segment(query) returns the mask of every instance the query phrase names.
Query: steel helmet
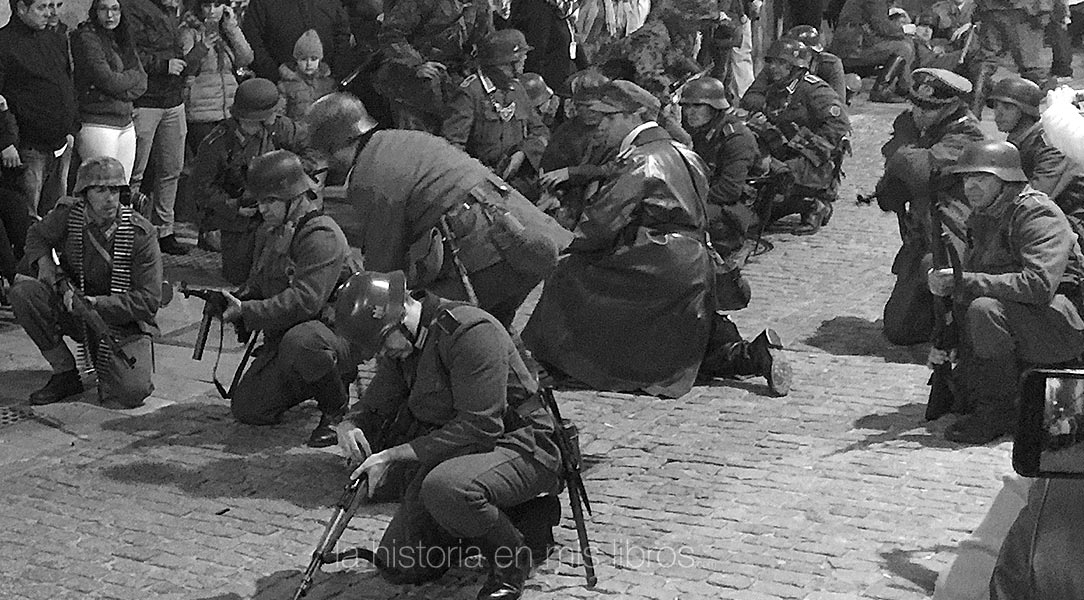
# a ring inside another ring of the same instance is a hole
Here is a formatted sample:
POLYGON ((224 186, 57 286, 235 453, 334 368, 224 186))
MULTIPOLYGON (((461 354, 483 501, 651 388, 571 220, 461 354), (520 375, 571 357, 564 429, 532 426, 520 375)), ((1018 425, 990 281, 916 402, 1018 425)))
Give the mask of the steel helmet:
POLYGON ((336 332, 350 341, 353 348, 361 354, 357 357, 364 361, 375 355, 390 328, 400 323, 405 312, 406 292, 406 278, 402 271, 383 273, 366 271, 355 273, 338 290, 335 305, 335 324, 336 332))
POLYGON ((706 76, 694 79, 685 84, 681 89, 679 104, 695 104, 708 105, 719 110, 726 110, 730 108, 730 104, 727 99, 725 85, 716 78, 706 76))
POLYGON ((971 144, 964 148, 955 165, 946 169, 949 174, 990 173, 1005 182, 1027 182, 1028 178, 1022 170, 1019 152, 1015 145, 1005 141, 980 141, 971 144))
POLYGON ((300 158, 295 154, 286 150, 277 150, 255 157, 250 163, 247 173, 245 195, 260 200, 267 198, 290 200, 305 192, 315 190, 316 184, 304 170, 300 158))
POLYGON ((486 66, 491 66, 514 63, 534 48, 528 44, 523 33, 515 29, 504 29, 492 33, 485 37, 477 46, 476 57, 479 65, 486 66))
POLYGON ((128 180, 125 174, 123 165, 115 158, 108 156, 99 156, 85 160, 78 169, 74 193, 82 193, 86 188, 95 186, 112 187, 128 187, 128 180))
POLYGON ((811 60, 811 50, 803 43, 795 39, 781 38, 772 43, 764 56, 765 59, 775 59, 783 61, 789 64, 793 67, 804 68, 808 68, 811 60))
POLYGON ((554 92, 547 84, 541 75, 534 73, 526 73, 520 77, 520 81, 528 97, 534 106, 540 106, 549 100, 554 96, 554 92))
POLYGON ((987 99, 987 107, 994 108, 996 102, 1000 101, 1018 106, 1023 113, 1035 117, 1039 117, 1039 106, 1044 97, 1044 93, 1036 83, 1020 77, 1010 76, 997 81, 987 99))
POLYGON ((820 33, 816 27, 809 25, 800 25, 790 28, 784 37, 796 40, 803 43, 814 52, 823 52, 823 46, 820 33))
POLYGON ((369 114, 361 101, 351 94, 339 92, 322 97, 313 103, 304 117, 304 123, 307 125, 311 147, 326 152, 333 152, 341 148, 355 138, 375 128, 377 123, 369 114))

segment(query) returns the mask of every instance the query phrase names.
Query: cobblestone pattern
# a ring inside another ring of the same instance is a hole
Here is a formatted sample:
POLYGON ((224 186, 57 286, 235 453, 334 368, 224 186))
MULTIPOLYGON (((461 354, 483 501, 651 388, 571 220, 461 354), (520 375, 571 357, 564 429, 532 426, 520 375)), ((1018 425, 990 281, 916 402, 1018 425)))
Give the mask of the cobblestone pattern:
MULTIPOLYGON (((771 236, 776 249, 751 261, 744 270, 754 287, 753 306, 733 316, 747 338, 772 323, 788 342, 796 383, 789 398, 769 398, 762 380, 718 381, 675 401, 615 393, 559 392, 565 413, 581 424, 594 517, 588 525, 596 547, 599 583, 593 591, 584 587, 570 518, 557 534, 562 547, 530 582, 527 598, 761 599, 915 599, 929 596, 937 572, 950 562, 956 545, 980 520, 1009 467, 1008 443, 969 449, 946 443, 940 435, 950 418, 927 425, 922 418, 927 390, 923 348, 897 349, 881 339, 878 319, 892 282, 887 268, 898 245, 895 218, 852 203, 856 192, 869 192, 881 167, 878 150, 895 112, 868 108, 853 116, 855 149, 832 224, 814 237, 771 236)), ((300 446, 317 415, 310 405, 290 413, 283 425, 259 429, 234 423, 223 401, 200 392, 146 415, 112 417, 77 440, 58 430, 37 457, 0 470, 0 598, 290 598, 346 477, 341 457, 300 446)), ((454 570, 437 583, 414 587, 391 587, 364 564, 335 567, 318 576, 311 598, 473 598, 482 580, 476 568, 454 570)), ((372 544, 393 512, 392 504, 364 508, 344 540, 347 545, 372 544)), ((182 347, 159 353, 173 376, 207 381, 206 365, 193 367, 182 347)), ((18 444, 21 424, 0 431, 0 450, 18 444)), ((4 352, 22 334, 3 332, 4 352)))

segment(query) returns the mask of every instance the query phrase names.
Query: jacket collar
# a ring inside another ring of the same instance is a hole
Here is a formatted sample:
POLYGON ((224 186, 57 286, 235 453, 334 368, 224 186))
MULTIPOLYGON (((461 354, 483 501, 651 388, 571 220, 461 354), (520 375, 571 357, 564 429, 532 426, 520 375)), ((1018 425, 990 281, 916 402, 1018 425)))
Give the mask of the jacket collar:
POLYGON ((1000 194, 991 204, 983 209, 975 209, 974 214, 989 218, 1000 219, 1018 197, 1030 191, 1034 191, 1027 183, 1004 183, 1000 194))
POLYGON ((1038 131, 1041 135, 1042 123, 1037 120, 1029 124, 1025 123, 1021 123, 1011 132, 1007 134, 1007 141, 1020 148, 1022 142, 1029 139, 1038 131))
POLYGON ((619 147, 619 155, 624 155, 631 151, 634 147, 643 145, 661 139, 666 139, 668 136, 665 131, 654 121, 648 121, 638 126, 628 133, 622 141, 619 147))

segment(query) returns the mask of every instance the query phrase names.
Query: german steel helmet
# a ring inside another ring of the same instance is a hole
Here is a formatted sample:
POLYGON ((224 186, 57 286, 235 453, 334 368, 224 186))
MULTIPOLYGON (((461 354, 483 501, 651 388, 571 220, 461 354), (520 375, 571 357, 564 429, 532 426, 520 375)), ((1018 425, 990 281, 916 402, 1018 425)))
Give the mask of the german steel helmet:
POLYGON ((523 33, 515 29, 504 29, 492 33, 486 37, 478 44, 477 55, 478 63, 483 66, 500 65, 514 62, 534 48, 527 43, 523 33))
POLYGON ((685 84, 681 89, 679 104, 697 104, 708 105, 719 110, 726 110, 731 107, 726 97, 725 85, 715 78, 706 76, 694 79, 685 84))
POLYGON ((813 51, 818 52, 823 52, 823 45, 820 33, 818 29, 810 25, 800 25, 790 28, 784 37, 800 41, 813 51))
POLYGON ((520 77, 520 81, 529 98, 534 106, 540 106, 554 96, 554 92, 545 81, 542 76, 536 73, 525 73, 520 77))
POLYGON ((1020 77, 1012 76, 997 81, 987 99, 987 106, 993 108, 998 101, 1016 105, 1026 114, 1035 117, 1039 117, 1039 106, 1044 98, 1044 93, 1036 83, 1020 77))
POLYGON ((81 193, 89 187, 97 186, 110 187, 128 187, 128 180, 125 174, 123 165, 115 158, 108 156, 99 156, 85 160, 78 169, 74 193, 81 193))
POLYGON ((239 119, 263 121, 273 115, 280 99, 280 94, 276 85, 268 79, 255 78, 246 80, 239 85, 235 93, 231 114, 239 119))
POLYGON ((964 148, 955 165, 946 169, 949 174, 957 174, 988 173, 994 175, 1005 182, 1027 182, 1028 178, 1022 170, 1019 152, 1015 145, 1005 141, 980 141, 971 144, 964 148))
POLYGON ((304 117, 304 122, 308 127, 310 146, 325 152, 335 152, 351 140, 375 128, 377 123, 369 114, 360 100, 348 93, 334 93, 323 97, 314 102, 304 117))
POLYGON ((766 59, 776 59, 786 62, 794 67, 808 68, 811 60, 811 50, 803 43, 795 39, 781 38, 772 43, 769 48, 764 57, 766 59))
POLYGON ((335 306, 335 322, 336 332, 350 341, 352 346, 360 353, 359 359, 366 360, 375 355, 390 328, 401 322, 405 309, 406 293, 406 278, 402 271, 383 273, 366 271, 353 274, 338 290, 335 306))
POLYGON ((253 197, 258 200, 269 198, 288 200, 315 188, 315 181, 305 172, 300 159, 296 154, 286 150, 276 150, 256 157, 251 161, 247 172, 246 185, 246 196, 253 197))

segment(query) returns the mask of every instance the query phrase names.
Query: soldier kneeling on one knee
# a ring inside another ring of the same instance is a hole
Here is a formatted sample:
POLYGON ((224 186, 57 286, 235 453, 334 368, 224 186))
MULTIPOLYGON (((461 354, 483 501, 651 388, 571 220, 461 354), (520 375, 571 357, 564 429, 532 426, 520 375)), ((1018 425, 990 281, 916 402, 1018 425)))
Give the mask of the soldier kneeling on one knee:
POLYGON ((524 364, 504 326, 488 313, 468 304, 447 301, 423 291, 408 295, 402 271, 385 274, 372 272, 356 273, 340 292, 336 305, 336 325, 364 358, 377 355, 376 374, 349 418, 338 426, 339 444, 358 467, 351 477, 367 476, 371 495, 399 481, 406 483, 401 505, 386 530, 375 553, 377 566, 391 581, 416 583, 438 578, 461 557, 476 549, 489 561, 491 571, 477 598, 510 600, 520 597, 531 563, 542 559, 552 541, 551 529, 559 520, 559 452, 553 441, 554 420, 540 400, 536 380, 524 364))

